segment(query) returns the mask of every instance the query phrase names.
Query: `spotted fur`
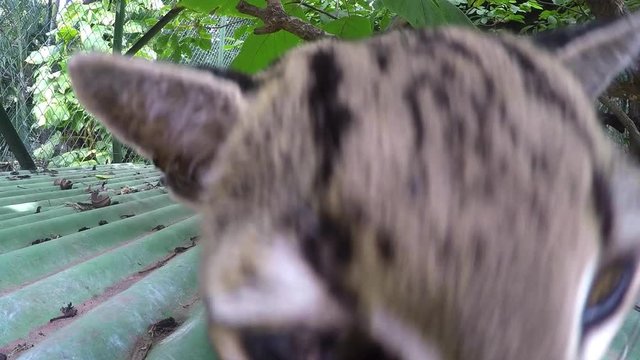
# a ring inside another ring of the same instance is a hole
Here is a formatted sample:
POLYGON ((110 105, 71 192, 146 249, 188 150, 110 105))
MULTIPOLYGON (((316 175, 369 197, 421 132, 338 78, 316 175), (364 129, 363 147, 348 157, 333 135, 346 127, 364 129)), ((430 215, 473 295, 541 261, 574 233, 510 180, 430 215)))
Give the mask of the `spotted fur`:
POLYGON ((610 144, 596 120, 592 101, 640 51, 640 17, 636 15, 622 20, 562 34, 542 47, 530 39, 508 35, 492 35, 451 27, 416 31, 400 30, 355 43, 325 39, 296 48, 264 72, 252 77, 100 55, 80 55, 70 61, 70 74, 79 100, 120 138, 157 162, 175 196, 198 210, 203 216, 204 255, 201 272, 203 299, 208 308, 211 338, 224 359, 241 359, 268 354, 273 358, 360 358, 364 357, 441 360, 596 359, 602 354, 638 291, 637 260, 640 243, 640 172, 610 144), (590 289, 598 286, 596 274, 613 266, 621 275, 608 282, 602 297, 586 306, 590 289))

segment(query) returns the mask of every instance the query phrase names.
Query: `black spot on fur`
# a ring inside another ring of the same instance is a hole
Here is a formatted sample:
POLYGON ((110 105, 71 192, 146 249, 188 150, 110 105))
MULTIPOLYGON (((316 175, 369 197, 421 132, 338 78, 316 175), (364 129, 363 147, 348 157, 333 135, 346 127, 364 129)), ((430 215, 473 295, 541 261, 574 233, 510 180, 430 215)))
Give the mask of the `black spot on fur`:
POLYGON ((593 179, 592 188, 595 206, 597 212, 599 216, 601 228, 601 234, 603 238, 603 241, 607 242, 610 238, 613 227, 613 206, 612 197, 607 179, 605 178, 603 174, 599 172, 595 172, 593 175, 593 179))
POLYGON ((422 113, 420 107, 418 96, 415 92, 411 92, 411 89, 407 89, 409 90, 405 94, 405 99, 409 108, 413 126, 414 128, 414 144, 417 149, 421 149, 423 145, 424 139, 424 126, 423 122, 422 113))
POLYGON ((323 269, 324 265, 329 262, 340 267, 348 265, 352 258, 353 253, 351 231, 347 225, 333 219, 327 215, 320 215, 315 234, 311 234, 303 240, 305 256, 310 262, 315 269, 323 269))
POLYGON ((395 250, 391 234, 385 230, 380 230, 377 235, 376 241, 378 252, 382 260, 388 263, 392 262, 395 258, 395 250))
POLYGON ((241 73, 225 69, 210 67, 202 65, 197 65, 196 68, 202 70, 209 72, 219 77, 235 82, 240 88, 244 92, 250 91, 256 89, 259 85, 251 76, 241 73))
POLYGON ((452 249, 453 240, 451 232, 449 230, 445 236, 445 237, 441 245, 439 253, 440 254, 440 258, 445 263, 449 261, 449 260, 453 255, 453 247, 452 249))
POLYGON ((421 163, 420 161, 416 161, 416 162, 413 166, 413 174, 409 177, 408 182, 409 195, 411 200, 415 202, 422 202, 424 198, 428 195, 429 187, 429 181, 428 170, 427 164, 421 163))
POLYGON ((412 198, 415 198, 418 194, 421 187, 421 186, 417 177, 413 176, 409 179, 409 192, 412 198))
POLYGON ((442 40, 446 47, 457 56, 462 58, 475 64, 481 64, 480 58, 478 54, 473 52, 471 48, 464 44, 449 38, 444 38, 446 39, 442 40))
MULTIPOLYGON (((409 109, 413 127, 414 129, 414 146, 419 150, 423 147, 425 134, 424 121, 423 115, 421 109, 420 95, 422 86, 429 86, 429 77, 426 73, 419 76, 405 88, 403 95, 409 109)), ((442 87, 437 87, 433 90, 436 102, 443 103, 443 106, 448 107, 448 96, 442 87)))
POLYGON ((519 143, 519 139, 518 134, 515 128, 515 126, 511 125, 512 126, 508 126, 508 130, 510 139, 512 143, 513 144, 515 145, 519 143))
POLYGON ((471 104, 477 119, 479 128, 478 139, 476 139, 476 145, 479 151, 478 153, 482 159, 488 159, 493 153, 494 142, 493 139, 492 126, 491 122, 497 120, 496 115, 493 110, 496 108, 496 101, 495 97, 496 89, 496 83, 483 71, 483 85, 484 91, 481 93, 474 93, 471 98, 471 104))
POLYGON ((382 46, 376 46, 374 50, 376 62, 381 72, 386 72, 388 68, 389 62, 389 56, 388 49, 382 46))
POLYGON ((492 176, 487 176, 484 181, 483 184, 483 195, 487 198, 491 198, 495 197, 496 193, 496 187, 495 185, 496 181, 494 177, 492 176))
POLYGON ((474 247, 474 260, 473 264, 476 269, 480 268, 482 266, 484 259, 485 253, 484 244, 484 240, 481 235, 477 234, 476 234, 473 239, 474 247))
POLYGON ((543 154, 537 153, 539 154, 534 154, 531 159, 531 166, 533 171, 536 172, 540 172, 544 174, 549 174, 550 170, 550 166, 547 157, 543 154))
POLYGON ((450 110, 451 108, 451 103, 449 95, 446 91, 444 87, 439 86, 432 89, 434 98, 439 105, 444 109, 446 110, 450 110))
POLYGON ((541 231, 547 231, 548 227, 548 215, 544 205, 542 201, 540 192, 537 191, 532 193, 530 201, 530 206, 532 218, 536 224, 537 228, 541 231))
POLYGON ((300 235, 303 255, 316 273, 324 279, 333 295, 348 306, 353 306, 356 300, 354 295, 343 286, 344 276, 353 257, 353 237, 352 230, 346 222, 334 218, 327 214, 317 214, 313 220, 307 219, 305 227, 300 235))
POLYGON ((487 100, 496 98, 495 97, 496 91, 496 87, 495 80, 494 80, 485 73, 484 76, 485 97, 487 100))
POLYGON ((451 80, 455 75, 454 67, 449 63, 448 62, 444 62, 441 64, 441 68, 440 72, 442 76, 445 80, 451 80))
POLYGON ((509 168, 509 161, 503 157, 502 157, 499 162, 498 169, 499 173, 502 174, 506 173, 506 172, 509 168))
POLYGON ((482 159, 486 161, 489 157, 490 152, 489 147, 491 146, 490 143, 490 139, 486 139, 482 134, 482 130, 481 128, 479 134, 475 140, 474 145, 475 151, 478 156, 482 159))
POLYGON ((454 112, 443 125, 444 136, 447 141, 452 159, 449 163, 452 178, 460 181, 464 178, 463 174, 468 157, 464 155, 464 149, 468 134, 467 128, 468 123, 463 116, 455 112, 454 112))
POLYGON ((313 76, 312 83, 309 93, 309 100, 313 125, 313 138, 320 151, 321 156, 316 183, 321 187, 327 184, 333 173, 334 163, 340 152, 342 137, 352 122, 352 116, 348 108, 340 102, 337 95, 343 76, 342 71, 336 62, 335 56, 329 49, 324 49, 317 52, 310 61, 310 71, 313 76))
POLYGON ((502 100, 498 106, 498 119, 502 127, 509 123, 507 120, 509 119, 508 114, 507 106, 505 102, 503 101, 502 100))
POLYGON ((562 115, 562 119, 566 119, 574 128, 578 135, 586 144, 586 149, 593 150, 592 139, 588 132, 579 121, 581 117, 573 107, 569 106, 569 101, 566 94, 561 93, 557 91, 557 86, 554 85, 553 81, 545 70, 540 68, 523 50, 509 43, 502 42, 502 45, 509 55, 520 67, 522 71, 524 86, 528 89, 530 94, 538 98, 541 102, 553 107, 559 111, 562 115))
POLYGON ((454 146, 458 146, 464 143, 466 138, 466 123, 461 115, 455 113, 450 116, 449 121, 446 122, 445 127, 447 141, 450 145, 454 146))

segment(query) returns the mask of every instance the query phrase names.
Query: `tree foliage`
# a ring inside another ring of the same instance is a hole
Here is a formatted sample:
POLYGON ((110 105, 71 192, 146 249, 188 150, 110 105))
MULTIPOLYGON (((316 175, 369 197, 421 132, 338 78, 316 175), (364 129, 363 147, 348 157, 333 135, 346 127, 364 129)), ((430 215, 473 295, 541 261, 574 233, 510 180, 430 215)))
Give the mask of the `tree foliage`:
MULTIPOLYGON (((105 130, 81 108, 72 91, 66 69, 68 60, 74 52, 83 51, 111 52, 113 48, 114 6, 112 1, 105 0, 86 4, 73 1, 59 11, 55 26, 48 34, 50 40, 27 55, 23 62, 33 69, 32 102, 32 128, 47 128, 51 134, 47 141, 34 149, 33 154, 36 159, 45 160, 54 166, 71 166, 109 162, 111 154, 111 139, 105 130)), ((137 55, 149 59, 162 59, 177 62, 188 62, 192 56, 194 49, 210 49, 212 45, 212 34, 207 28, 218 24, 210 15, 193 12, 186 18, 179 18, 169 23, 148 46, 143 47, 137 55)), ((123 44, 127 49, 171 7, 154 0, 128 1, 126 21, 124 25, 123 44)))
MULTIPOLYGON (((588 1, 580 0, 351 0, 347 1, 325 0, 181 0, 176 3, 163 0, 128 0, 124 25, 123 48, 128 49, 137 42, 144 41, 135 55, 140 57, 190 63, 196 51, 210 51, 216 37, 230 25, 235 25, 236 30, 227 32, 224 39, 224 51, 238 51, 231 65, 233 69, 248 73, 254 73, 265 67, 288 50, 306 41, 328 36, 349 39, 360 39, 399 26, 426 27, 447 24, 479 28, 490 31, 509 31, 520 33, 543 31, 583 22, 592 17, 588 1), (171 11, 179 15, 169 20, 158 33, 150 37, 147 32, 171 11)), ((86 50, 112 52, 115 8, 119 0, 99 0, 88 4, 74 2, 58 10, 55 20, 39 46, 24 56, 23 64, 32 70, 33 82, 30 95, 33 102, 32 127, 49 129, 53 135, 34 152, 36 157, 46 159, 57 165, 72 165, 109 162, 110 156, 110 136, 80 108, 70 88, 65 64, 72 53, 86 50), (76 139, 75 145, 53 159, 50 155, 59 145, 72 138, 76 139)), ((640 4, 639 0, 629 0, 626 5, 633 9, 640 4)))

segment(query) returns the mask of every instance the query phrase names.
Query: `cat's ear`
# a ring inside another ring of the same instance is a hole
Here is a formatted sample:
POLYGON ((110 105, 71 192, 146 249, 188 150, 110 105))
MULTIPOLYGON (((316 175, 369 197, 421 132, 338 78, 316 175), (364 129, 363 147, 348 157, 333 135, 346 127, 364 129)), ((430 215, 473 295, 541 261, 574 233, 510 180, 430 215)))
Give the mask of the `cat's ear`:
POLYGON ((241 115, 246 105, 243 89, 247 86, 219 73, 117 56, 89 54, 74 56, 69 63, 69 72, 73 88, 81 104, 101 121, 119 139, 153 161, 166 175, 167 184, 176 195, 190 202, 196 202, 202 187, 203 176, 214 160, 217 150, 241 115))
POLYGON ((618 74, 631 65, 640 53, 640 12, 631 15, 607 22, 595 22, 590 24, 542 34, 535 38, 534 41, 554 53, 566 66, 570 68, 582 84, 587 94, 595 100, 608 86, 618 74))

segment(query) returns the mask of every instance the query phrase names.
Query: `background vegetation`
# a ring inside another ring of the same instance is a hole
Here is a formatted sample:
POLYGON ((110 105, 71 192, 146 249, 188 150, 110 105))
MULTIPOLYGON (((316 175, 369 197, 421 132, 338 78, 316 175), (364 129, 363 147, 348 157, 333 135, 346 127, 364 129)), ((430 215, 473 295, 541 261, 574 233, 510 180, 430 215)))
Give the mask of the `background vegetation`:
MULTIPOLYGON (((66 65, 71 54, 82 51, 121 52, 149 59, 229 67, 251 74, 263 68, 286 51, 304 42, 327 36, 356 39, 403 26, 420 27, 448 24, 478 28, 485 31, 508 31, 527 34, 584 22, 593 18, 606 19, 623 15, 639 7, 640 1, 602 0, 351 0, 134 0, 0 0, 0 103, 39 166, 77 166, 113 162, 112 140, 107 132, 80 108, 70 88, 66 65)), ((640 94, 636 72, 630 71, 622 77, 601 100, 601 117, 611 135, 636 154, 640 154, 640 135, 635 124, 640 118, 640 107, 637 100, 640 94)), ((12 161, 12 155, 0 138, 0 157, 12 161)), ((133 160, 132 153, 127 151, 124 161, 133 160)))

